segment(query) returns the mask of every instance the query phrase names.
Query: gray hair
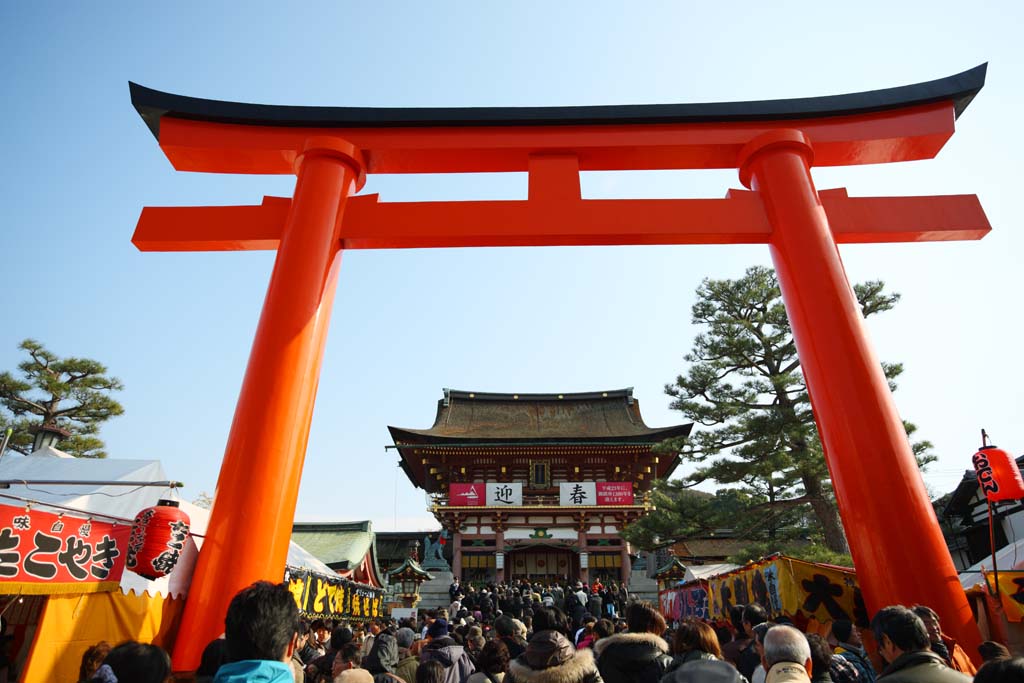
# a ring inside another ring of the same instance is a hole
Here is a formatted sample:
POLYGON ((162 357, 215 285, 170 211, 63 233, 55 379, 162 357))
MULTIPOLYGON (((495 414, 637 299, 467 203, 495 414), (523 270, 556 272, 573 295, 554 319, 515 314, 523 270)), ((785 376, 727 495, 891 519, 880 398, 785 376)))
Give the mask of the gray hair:
POLYGON ((765 635, 764 640, 765 659, 768 667, 780 662, 789 662, 804 665, 811 657, 810 646, 804 634, 794 627, 786 625, 776 625, 769 629, 765 635))

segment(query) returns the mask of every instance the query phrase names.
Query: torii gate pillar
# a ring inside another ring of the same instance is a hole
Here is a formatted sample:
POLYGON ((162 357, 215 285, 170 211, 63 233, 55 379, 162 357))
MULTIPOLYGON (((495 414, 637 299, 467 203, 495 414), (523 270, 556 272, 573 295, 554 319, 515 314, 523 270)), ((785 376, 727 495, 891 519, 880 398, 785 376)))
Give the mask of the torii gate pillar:
MULTIPOLYGON (((941 532, 881 364, 866 333, 860 307, 849 284, 826 214, 810 173, 814 150, 804 134, 795 130, 777 130, 754 139, 740 154, 740 174, 742 182, 760 193, 772 231, 770 248, 846 533, 856 564, 858 583, 866 596, 914 596, 919 603, 944 606, 943 627, 969 637, 978 631, 941 532), (898 544, 883 541, 893 527, 919 531, 900 535, 898 544), (921 576, 900 568, 927 566, 932 580, 922 583, 921 576)), ((978 643, 964 643, 972 652, 978 643)))

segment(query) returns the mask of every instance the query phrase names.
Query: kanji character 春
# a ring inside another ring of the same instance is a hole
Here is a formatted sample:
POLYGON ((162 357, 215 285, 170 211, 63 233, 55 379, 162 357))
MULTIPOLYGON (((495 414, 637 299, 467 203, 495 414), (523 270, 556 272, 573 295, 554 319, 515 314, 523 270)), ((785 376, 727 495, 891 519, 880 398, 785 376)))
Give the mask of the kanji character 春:
POLYGON ((20 543, 20 537, 13 534, 11 527, 6 527, 0 533, 0 577, 13 577, 17 575, 19 570, 19 563, 21 558, 20 553, 14 551, 20 543))
POLYGON ((89 573, 84 566, 88 563, 92 553, 92 549, 90 545, 76 536, 71 536, 65 540, 65 550, 58 554, 58 562, 66 568, 73 578, 80 581, 88 578, 89 573))
POLYGON ((104 580, 108 578, 110 571, 113 568, 116 558, 122 553, 117 547, 116 541, 105 534, 102 539, 96 544, 92 559, 93 563, 90 571, 93 576, 100 580, 104 580))
POLYGON ((23 565, 24 571, 34 577, 44 579, 53 579, 57 573, 57 567, 52 561, 48 562, 35 557, 39 555, 50 555, 58 552, 62 546, 60 537, 50 536, 38 530, 33 537, 34 549, 25 557, 23 565))

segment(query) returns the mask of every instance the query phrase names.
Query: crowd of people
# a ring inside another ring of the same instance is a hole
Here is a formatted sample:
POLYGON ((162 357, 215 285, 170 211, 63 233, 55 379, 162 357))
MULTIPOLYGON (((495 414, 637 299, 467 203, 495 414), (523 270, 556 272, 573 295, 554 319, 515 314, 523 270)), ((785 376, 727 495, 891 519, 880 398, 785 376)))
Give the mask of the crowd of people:
MULTIPOLYGON (((850 621, 834 620, 827 636, 803 633, 784 618, 772 620, 760 604, 733 607, 729 624, 716 626, 693 617, 670 625, 651 604, 639 601, 605 602, 602 594, 624 596, 621 588, 578 585, 553 587, 492 585, 478 590, 453 584, 450 607, 422 612, 416 621, 381 618, 352 623, 303 620, 286 585, 257 582, 234 596, 225 619, 225 634, 207 646, 195 678, 198 683, 619 683, 941 683, 1024 681, 1024 657, 1014 657, 999 643, 987 642, 978 650, 985 663, 978 671, 960 645, 942 631, 937 613, 925 606, 889 606, 877 612, 870 624, 870 637, 877 646, 879 669, 864 647, 860 629, 850 621)), ((130 642, 111 648, 98 645, 85 654, 80 680, 110 683, 165 683, 171 679, 170 658, 157 646, 130 642)))

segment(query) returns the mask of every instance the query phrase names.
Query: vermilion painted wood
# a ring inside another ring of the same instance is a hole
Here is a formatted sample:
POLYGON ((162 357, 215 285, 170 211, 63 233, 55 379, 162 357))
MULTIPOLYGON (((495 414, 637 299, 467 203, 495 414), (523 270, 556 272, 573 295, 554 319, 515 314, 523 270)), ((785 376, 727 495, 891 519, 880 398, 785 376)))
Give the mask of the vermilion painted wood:
POLYGON ((978 638, 896 412, 842 269, 836 243, 980 238, 991 229, 975 196, 848 198, 844 191, 816 193, 808 171, 811 164, 825 167, 933 158, 953 133, 955 116, 982 85, 983 68, 968 86, 936 91, 923 83, 913 103, 866 113, 733 122, 548 125, 432 125, 381 127, 309 127, 216 121, 217 112, 253 112, 247 105, 204 104, 166 96, 151 96, 145 113, 167 157, 178 170, 229 173, 299 174, 294 201, 269 197, 259 207, 146 208, 134 238, 140 249, 183 250, 277 248, 278 255, 227 447, 208 535, 193 581, 175 653, 175 670, 194 670, 206 643, 221 632, 226 605, 237 590, 257 579, 279 580, 284 566, 341 248, 621 244, 770 243, 844 519, 870 607, 921 599, 942 614, 944 624, 972 653, 978 638), (760 192, 731 191, 726 200, 581 200, 578 171, 737 168, 760 192), (345 200, 372 173, 530 172, 528 202, 379 203, 376 195, 345 200), (160 116, 160 105, 181 106, 178 116, 160 116))
MULTIPOLYGON (((772 230, 757 193, 731 191, 729 199, 512 201, 381 203, 377 194, 350 198, 340 230, 341 247, 349 249, 422 248, 428 247, 701 244, 767 244, 772 230)), ((976 195, 848 198, 844 190, 826 190, 820 196, 837 243, 978 240, 991 230, 976 195)), ((141 251, 218 251, 276 249, 282 234, 290 199, 265 197, 262 206, 145 208, 132 241, 141 251)))
POLYGON ((204 545, 198 559, 174 651, 175 670, 193 670, 198 666, 204 646, 223 632, 224 616, 232 596, 257 579, 282 580, 322 360, 341 258, 337 232, 346 198, 354 191, 359 173, 358 163, 343 146, 325 146, 322 141, 308 149, 297 162, 298 176, 294 200, 290 207, 226 447, 204 545))
POLYGON ((772 229, 770 247, 835 492, 869 614, 890 604, 927 604, 938 612, 944 627, 956 633, 965 651, 976 652, 981 639, 946 545, 908 439, 880 363, 868 339, 858 302, 847 280, 837 247, 810 174, 811 149, 803 132, 778 131, 751 142, 741 167, 761 195, 772 229))
MULTIPOLYGON (((627 125, 413 128, 283 128, 164 118, 160 128, 160 147, 177 170, 245 174, 291 174, 294 160, 308 138, 322 135, 346 140, 364 153, 369 174, 503 172, 527 172, 531 155, 570 152, 578 157, 580 170, 702 169, 735 168, 739 152, 748 141, 767 131, 790 127, 793 121, 776 122, 627 125)), ((954 132, 954 105, 949 102, 854 116, 840 116, 800 121, 800 126, 814 142, 816 166, 858 165, 933 158, 954 132)))

